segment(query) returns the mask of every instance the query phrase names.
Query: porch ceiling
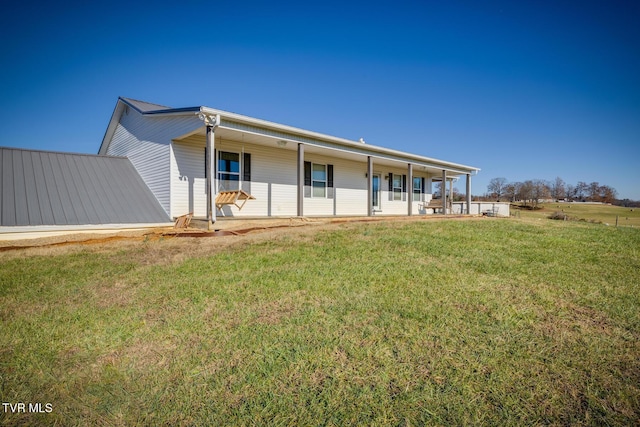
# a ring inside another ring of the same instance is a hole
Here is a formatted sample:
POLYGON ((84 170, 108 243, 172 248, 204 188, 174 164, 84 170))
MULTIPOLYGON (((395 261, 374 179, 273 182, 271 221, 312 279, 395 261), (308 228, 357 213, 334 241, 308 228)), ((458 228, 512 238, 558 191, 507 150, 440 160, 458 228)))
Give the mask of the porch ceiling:
MULTIPOLYGON (((215 131, 216 142, 220 139, 225 140, 271 147, 281 150, 297 151, 298 145, 298 141, 280 137, 249 132, 218 126, 215 131)), ((377 153, 369 153, 373 158, 374 166, 385 166, 397 168, 406 168, 410 161, 414 166, 414 171, 419 172, 425 172, 439 176, 442 174, 442 169, 446 169, 448 176, 457 176, 464 175, 465 172, 452 170, 451 168, 428 164, 425 162, 411 161, 410 159, 393 159, 377 153)), ((322 155, 335 156, 338 151, 341 158, 358 162, 366 163, 368 153, 355 153, 347 148, 318 146, 312 143, 302 142, 305 146, 305 153, 310 153, 322 155)), ((176 141, 196 137, 204 145, 206 141, 206 128, 203 126, 195 132, 175 139, 176 141)), ((362 149, 365 150, 368 148, 364 143, 362 149)))

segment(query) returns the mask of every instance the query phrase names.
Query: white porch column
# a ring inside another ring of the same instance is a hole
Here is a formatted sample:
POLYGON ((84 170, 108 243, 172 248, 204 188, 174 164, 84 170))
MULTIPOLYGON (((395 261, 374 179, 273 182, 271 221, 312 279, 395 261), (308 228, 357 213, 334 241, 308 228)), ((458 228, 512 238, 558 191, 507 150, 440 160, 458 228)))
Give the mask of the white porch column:
POLYGON ((470 174, 466 174, 466 197, 467 215, 470 215, 471 197, 471 179, 470 174))
POLYGON ((304 215, 304 211, 303 207, 304 203, 304 187, 305 183, 304 168, 304 144, 300 143, 298 144, 297 161, 297 214, 300 218, 304 215))
POLYGON ((367 211, 367 215, 372 217, 373 213, 373 161, 371 156, 367 156, 367 206, 368 204, 367 211))
POLYGON ((450 187, 449 186, 450 198, 449 198, 452 208, 451 213, 453 213, 453 209, 454 193, 454 182, 453 178, 451 178, 449 183, 450 187))
POLYGON ((447 179, 446 174, 446 170, 443 169, 442 172, 441 193, 441 198, 443 206, 443 215, 446 215, 447 207, 447 202, 446 179, 447 179))
POLYGON ((208 229, 216 221, 215 198, 217 191, 215 187, 215 166, 214 150, 215 148, 215 129, 220 123, 220 115, 209 115, 201 112, 197 116, 205 123, 206 129, 206 138, 205 165, 207 174, 206 185, 206 196, 208 229))
POLYGON ((407 189, 408 194, 407 197, 408 203, 407 208, 408 212, 408 216, 412 216, 413 193, 413 166, 410 162, 408 165, 408 169, 407 176, 408 176, 407 189))
POLYGON ((205 162, 207 170, 206 189, 207 222, 211 225, 216 219, 216 213, 213 206, 214 196, 213 184, 214 180, 212 177, 214 172, 214 158, 213 152, 215 145, 215 132, 213 126, 206 125, 206 148, 205 152, 206 156, 205 162))

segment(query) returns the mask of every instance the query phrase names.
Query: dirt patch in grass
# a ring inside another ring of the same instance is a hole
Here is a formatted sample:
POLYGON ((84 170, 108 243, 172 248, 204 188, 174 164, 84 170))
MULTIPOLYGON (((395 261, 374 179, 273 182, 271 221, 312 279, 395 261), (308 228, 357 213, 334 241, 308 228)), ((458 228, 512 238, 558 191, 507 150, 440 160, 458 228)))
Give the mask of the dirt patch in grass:
POLYGON ((76 234, 18 241, 0 241, 0 260, 30 256, 54 256, 83 251, 99 253, 110 253, 116 250, 126 250, 144 247, 144 257, 134 260, 145 265, 172 264, 182 262, 191 257, 206 255, 223 251, 229 248, 282 238, 288 236, 297 240, 307 238, 316 231, 365 222, 387 222, 391 224, 402 222, 452 220, 492 220, 487 218, 468 216, 449 216, 445 217, 440 216, 430 217, 398 217, 370 218, 310 219, 302 218, 263 220, 232 220, 220 226, 221 230, 232 231, 234 234, 217 235, 197 229, 184 230, 185 233, 212 236, 208 238, 188 237, 175 239, 181 232, 168 229, 120 232, 112 235, 90 234, 76 234))
POLYGON ((134 292, 127 283, 117 281, 111 284, 107 283, 100 283, 93 286, 93 291, 95 296, 96 306, 101 309, 113 307, 124 307, 131 304, 134 292))
POLYGON ((254 313, 254 322, 258 324, 275 325, 291 317, 300 310, 300 306, 299 301, 304 300, 303 295, 304 291, 300 291, 289 294, 280 299, 262 304, 251 309, 254 313))

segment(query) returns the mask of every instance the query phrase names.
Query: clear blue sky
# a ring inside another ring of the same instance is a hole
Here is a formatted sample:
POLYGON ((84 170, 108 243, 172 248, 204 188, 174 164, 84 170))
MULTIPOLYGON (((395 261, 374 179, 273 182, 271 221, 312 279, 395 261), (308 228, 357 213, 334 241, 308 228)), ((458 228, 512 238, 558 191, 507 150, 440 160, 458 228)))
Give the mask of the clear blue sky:
POLYGON ((119 95, 175 107, 204 105, 354 140, 363 137, 368 143, 474 166, 483 169, 473 181, 472 194, 483 194, 490 178, 505 177, 510 181, 562 178, 568 183, 597 181, 617 188, 619 198, 640 199, 640 3, 635 0, 589 1, 398 1, 390 2, 250 2, 190 1, 120 2, 14 2, 4 5, 0 25, 2 43, 0 77, 2 88, 0 145, 64 151, 96 153, 119 95))

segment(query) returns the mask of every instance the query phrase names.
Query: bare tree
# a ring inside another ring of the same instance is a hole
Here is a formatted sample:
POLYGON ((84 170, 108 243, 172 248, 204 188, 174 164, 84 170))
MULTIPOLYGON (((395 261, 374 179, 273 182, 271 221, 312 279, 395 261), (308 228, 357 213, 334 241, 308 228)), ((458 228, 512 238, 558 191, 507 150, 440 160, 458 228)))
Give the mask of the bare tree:
POLYGON ((613 203, 616 199, 617 195, 617 191, 612 187, 605 185, 599 187, 599 189, 601 201, 604 203, 613 203))
POLYGON ((515 202, 516 201, 517 189, 517 184, 519 183, 509 183, 505 186, 504 193, 505 197, 511 202, 515 202))
POLYGON ((566 197, 569 201, 573 201, 574 200, 576 196, 575 193, 575 189, 576 187, 570 184, 569 183, 566 187, 566 197))
POLYGON ((466 197, 465 193, 461 193, 457 187, 454 187, 453 190, 453 201, 463 201, 467 198, 466 197))
POLYGON ((516 183, 517 187, 517 193, 516 197, 523 202, 525 207, 530 205, 532 201, 533 195, 533 183, 530 179, 521 183, 516 183))
POLYGON ((586 193, 588 189, 588 185, 584 182, 583 181, 579 181, 576 186, 574 192, 575 190, 575 198, 580 201, 584 201, 586 196, 586 193))
POLYGON ((560 177, 556 177, 556 179, 552 182, 550 186, 551 196, 555 201, 566 198, 566 185, 564 181, 560 177))
POLYGON ((505 198, 512 202, 521 201, 525 207, 536 208, 541 201, 547 199, 552 198, 557 201, 561 199, 566 199, 572 201, 590 201, 608 203, 615 203, 618 192, 612 187, 605 185, 601 185, 597 182, 592 182, 589 184, 583 181, 579 181, 576 185, 566 184, 562 178, 557 177, 552 181, 547 181, 538 179, 528 180, 521 182, 507 182, 506 178, 492 178, 488 185, 488 193, 484 196, 487 200, 492 197, 495 198, 505 198))
POLYGON ((507 179, 503 177, 493 178, 489 183, 487 188, 489 193, 493 195, 500 201, 501 196, 504 194, 505 188, 507 184, 507 179))
POLYGON ((442 196, 442 191, 441 193, 442 186, 442 182, 435 182, 433 185, 433 197, 436 198, 441 198, 442 196))
POLYGON ((600 184, 597 182, 591 182, 587 187, 588 199, 591 201, 595 202, 599 202, 601 201, 600 192, 600 184))
POLYGON ((532 194, 533 198, 532 199, 534 209, 541 200, 549 198, 550 194, 550 185, 546 181, 538 179, 532 180, 533 189, 532 194))

